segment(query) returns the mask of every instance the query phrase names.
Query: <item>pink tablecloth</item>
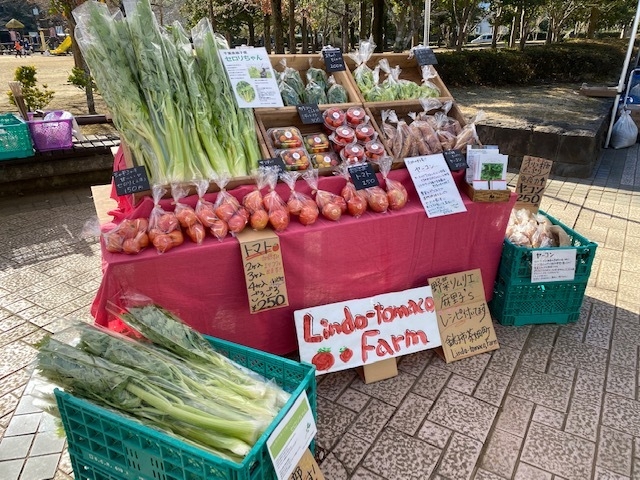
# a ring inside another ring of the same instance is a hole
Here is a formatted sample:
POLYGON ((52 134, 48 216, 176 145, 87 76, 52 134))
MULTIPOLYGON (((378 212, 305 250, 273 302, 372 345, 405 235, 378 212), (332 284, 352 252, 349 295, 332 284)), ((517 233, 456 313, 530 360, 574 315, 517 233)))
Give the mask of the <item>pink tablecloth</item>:
MULTIPOLYGON (((428 277, 475 268, 481 269, 487 299, 491 298, 508 218, 516 197, 505 203, 473 203, 463 194, 467 212, 431 219, 427 217, 406 170, 393 170, 390 176, 401 181, 408 189, 410 201, 403 210, 381 214, 369 212, 359 218, 344 216, 338 223, 320 218, 313 226, 303 227, 294 218, 286 231, 279 234, 290 306, 255 314, 250 314, 240 251, 236 238, 228 237, 221 243, 210 236, 202 246, 186 243, 160 256, 152 248, 134 256, 110 253, 103 249, 103 278, 91 310, 98 324, 107 325, 112 319, 107 311, 108 302, 122 306, 122 296, 132 293, 143 294, 170 310, 200 332, 276 354, 286 354, 297 349, 293 312, 302 308, 411 288, 427 284, 428 277)), ((320 178, 320 187, 337 193, 344 183, 339 177, 320 178)), ((152 206, 151 198, 126 213, 129 218, 148 215, 152 206)), ((246 186, 231 191, 240 198, 254 187, 246 186)), ((287 198, 287 186, 279 185, 278 190, 287 198)), ((303 181, 301 191, 309 192, 303 181)))

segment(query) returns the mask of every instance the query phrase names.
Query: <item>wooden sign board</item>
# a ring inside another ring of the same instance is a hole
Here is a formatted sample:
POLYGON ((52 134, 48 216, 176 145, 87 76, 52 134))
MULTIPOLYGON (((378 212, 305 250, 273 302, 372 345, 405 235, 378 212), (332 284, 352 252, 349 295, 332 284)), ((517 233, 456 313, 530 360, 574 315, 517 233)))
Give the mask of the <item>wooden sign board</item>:
POLYGON ((514 209, 526 208, 534 213, 538 211, 543 194, 546 188, 546 184, 553 165, 553 161, 538 157, 524 156, 515 192, 518 196, 514 209))
POLYGON ((480 269, 471 270, 428 279, 432 290, 444 356, 447 363, 481 353, 495 350, 499 348, 485 296, 480 269))
POLYGON ((311 452, 307 449, 295 468, 292 474, 290 475, 289 480, 324 480, 325 478, 320 469, 311 452))
POLYGON ((288 298, 281 251, 278 236, 270 229, 259 231, 246 229, 236 235, 240 246, 251 314, 277 308, 288 306, 288 298))

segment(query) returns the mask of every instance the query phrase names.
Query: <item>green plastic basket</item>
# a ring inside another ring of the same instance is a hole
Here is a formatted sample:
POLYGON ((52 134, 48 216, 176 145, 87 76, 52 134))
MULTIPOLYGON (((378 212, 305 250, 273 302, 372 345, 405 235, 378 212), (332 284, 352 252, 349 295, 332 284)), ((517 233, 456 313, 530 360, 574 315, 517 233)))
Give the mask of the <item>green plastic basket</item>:
POLYGON ((0 114, 0 160, 19 158, 23 158, 32 156, 34 152, 30 135, 27 123, 22 119, 11 113, 0 114))
POLYGON ((494 285, 493 297, 489 304, 491 312, 496 320, 503 325, 516 326, 551 323, 556 324, 563 324, 578 321, 586 287, 588 281, 558 282, 527 284, 514 284, 499 275, 494 285))
POLYGON ((292 394, 290 399, 240 464, 223 459, 158 430, 145 426, 114 411, 108 410, 59 390, 54 391, 67 437, 69 452, 76 480, 271 480, 275 480, 276 476, 266 445, 267 439, 301 393, 306 391, 313 414, 317 416, 315 369, 313 365, 297 362, 222 340, 207 337, 216 350, 242 365, 276 382, 292 394))
MULTIPOLYGON (((534 248, 517 246, 505 238, 503 245, 503 249, 498 271, 498 275, 502 277, 512 284, 531 284, 532 252, 534 248)), ((565 247, 537 248, 536 251, 571 249, 576 249, 576 268, 574 281, 587 281, 589 277, 597 246, 597 244, 588 240, 584 237, 563 224, 558 220, 542 211, 539 212, 546 216, 553 224, 562 227, 569 237, 571 242, 571 246, 565 247)))

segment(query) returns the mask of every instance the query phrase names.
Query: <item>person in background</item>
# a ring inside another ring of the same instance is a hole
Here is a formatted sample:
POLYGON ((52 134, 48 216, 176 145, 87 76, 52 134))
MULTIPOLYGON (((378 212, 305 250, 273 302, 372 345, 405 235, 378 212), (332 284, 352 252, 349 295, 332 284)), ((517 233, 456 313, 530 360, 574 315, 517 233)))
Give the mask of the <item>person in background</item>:
POLYGON ((23 42, 23 53, 25 56, 30 55, 31 51, 31 47, 29 42, 26 38, 23 42))
POLYGON ((20 41, 18 40, 16 40, 14 44, 15 52, 15 56, 18 57, 22 55, 22 45, 20 41))

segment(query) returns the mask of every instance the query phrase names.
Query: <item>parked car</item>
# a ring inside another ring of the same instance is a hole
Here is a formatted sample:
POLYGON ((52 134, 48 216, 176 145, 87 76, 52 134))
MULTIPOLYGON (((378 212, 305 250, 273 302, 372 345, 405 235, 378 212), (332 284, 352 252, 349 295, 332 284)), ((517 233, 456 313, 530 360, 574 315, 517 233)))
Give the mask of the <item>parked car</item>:
POLYGON ((483 34, 477 37, 470 41, 471 44, 477 44, 492 43, 493 38, 493 34, 491 33, 486 33, 488 34, 483 34))

